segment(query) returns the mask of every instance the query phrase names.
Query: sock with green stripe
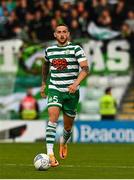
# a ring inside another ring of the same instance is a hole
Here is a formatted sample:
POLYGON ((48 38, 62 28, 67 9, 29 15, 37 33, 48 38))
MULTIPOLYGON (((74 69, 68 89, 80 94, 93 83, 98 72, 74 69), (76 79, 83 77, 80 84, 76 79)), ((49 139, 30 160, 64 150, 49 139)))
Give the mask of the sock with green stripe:
POLYGON ((64 144, 66 144, 69 140, 71 136, 72 132, 71 130, 68 131, 64 129, 63 131, 62 142, 64 144))
POLYGON ((46 132, 46 143, 47 153, 48 155, 53 154, 54 154, 53 150, 55 139, 56 133, 56 129, 57 123, 53 123, 49 121, 47 125, 46 132))

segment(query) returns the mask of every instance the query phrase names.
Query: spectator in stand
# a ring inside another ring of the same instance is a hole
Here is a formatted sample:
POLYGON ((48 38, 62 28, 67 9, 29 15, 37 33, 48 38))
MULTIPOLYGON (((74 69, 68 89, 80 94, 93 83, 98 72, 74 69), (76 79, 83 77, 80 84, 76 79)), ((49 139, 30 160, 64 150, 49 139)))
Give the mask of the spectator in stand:
MULTIPOLYGON (((4 39, 8 38, 8 35, 7 31, 8 31, 5 26, 5 25, 8 21, 10 15, 15 8, 16 4, 16 2, 11 1, 13 0, 7 0, 9 1, 2 0, 0 4, 0 37, 1 39, 6 38, 4 39)), ((10 37, 14 36, 13 35, 13 34, 9 36, 10 37)))
POLYGON ((5 28, 6 39, 7 38, 12 38, 16 36, 14 30, 15 27, 20 25, 20 24, 16 15, 15 11, 12 11, 9 17, 8 16, 8 21, 6 22, 4 26, 5 28))
POLYGON ((32 90, 30 88, 29 90, 28 88, 26 97, 23 98, 20 104, 19 111, 21 119, 26 120, 33 120, 38 119, 39 115, 39 107, 37 101, 32 94, 32 90))
POLYGON ((25 17, 25 22, 26 22, 23 28, 24 28, 26 32, 30 39, 32 39, 32 37, 31 33, 33 30, 34 17, 33 13, 29 12, 28 11, 25 17))
POLYGON ((71 5, 70 1, 66 1, 62 3, 61 6, 61 10, 63 19, 65 24, 67 24, 70 28, 71 15, 72 7, 72 3, 71 5))
POLYGON ((27 3, 27 0, 20 0, 16 2, 16 7, 15 11, 17 16, 20 21, 20 24, 23 26, 25 23, 25 18, 28 11, 29 11, 27 3))
POLYGON ((93 1, 94 5, 93 3, 94 10, 94 14, 96 17, 97 20, 105 9, 109 9, 109 6, 107 0, 99 0, 97 1, 95 0, 93 1))
POLYGON ((57 26, 57 20, 54 18, 52 18, 50 22, 50 24, 47 34, 47 40, 54 40, 54 36, 53 35, 54 31, 57 26))
POLYGON ((112 25, 112 18, 108 9, 104 9, 106 10, 103 10, 99 18, 98 19, 98 23, 101 27, 105 27, 110 28, 112 25))
POLYGON ((54 17, 56 20, 58 24, 60 24, 64 23, 64 21, 62 17, 62 13, 59 9, 55 11, 55 13, 54 17))
POLYGON ((127 23, 123 23, 121 27, 121 38, 129 40, 131 40, 132 32, 131 28, 130 27, 127 23))
POLYGON ((72 8, 72 10, 70 16, 69 17, 70 19, 69 26, 71 30, 71 24, 73 20, 77 20, 78 21, 79 16, 78 12, 76 8, 72 8))
POLYGON ((4 11, 3 9, 3 14, 4 15, 0 16, 0 38, 3 39, 1 38, 6 38, 6 34, 5 25, 7 23, 9 15, 9 12, 5 9, 4 11))
POLYGON ((72 40, 79 38, 81 38, 82 34, 80 27, 80 26, 77 20, 75 20, 75 19, 71 21, 71 36, 72 40))
POLYGON ((82 33, 82 37, 88 37, 87 27, 90 20, 90 16, 88 11, 85 10, 83 11, 79 14, 78 20, 80 27, 80 29, 82 33))
POLYGON ((85 11, 85 3, 82 1, 78 1, 76 5, 78 14, 80 15, 81 14, 85 11))
POLYGON ((38 2, 37 0, 36 10, 38 10, 42 11, 45 22, 47 21, 48 24, 53 17, 54 17, 54 13, 56 9, 55 9, 54 5, 54 1, 52 0, 45 0, 47 1, 42 2, 44 1, 40 1, 38 2))
POLYGON ((44 20, 42 13, 40 10, 37 10, 35 13, 34 19, 33 22, 33 26, 32 37, 34 41, 37 41, 40 40, 38 41, 45 40, 46 35, 45 31, 45 27, 44 20))
POLYGON ((14 37, 18 39, 21 39, 25 42, 29 42, 30 40, 29 36, 28 35, 26 30, 24 29, 26 28, 21 28, 20 25, 16 25, 13 29, 14 37))
POLYGON ((15 9, 16 5, 16 1, 12 0, 7 0, 6 3, 7 8, 9 13, 10 13, 15 9))
POLYGON ((4 16, 4 12, 5 10, 8 11, 9 14, 14 10, 16 6, 16 2, 11 0, 5 1, 7 0, 1 0, 0 9, 0 16, 4 16))
POLYGON ((113 19, 114 28, 118 30, 119 30, 123 21, 125 20, 126 16, 126 12, 125 1, 123 0, 119 0, 117 4, 114 12, 113 19))
POLYGON ((46 9, 48 12, 49 16, 53 17, 54 15, 54 10, 55 12, 54 5, 54 1, 52 0, 47 0, 46 3, 46 9))
POLYGON ((98 4, 98 0, 92 0, 91 7, 91 16, 93 21, 96 22, 96 21, 98 17, 97 9, 99 2, 98 4))
POLYGON ((127 24, 128 24, 132 31, 134 32, 134 11, 130 10, 130 12, 129 10, 127 14, 127 18, 125 22, 127 24))
MULTIPOLYGON (((37 11, 43 11, 44 9, 45 8, 46 8, 45 3, 42 1, 38 1, 36 0, 34 3, 34 11, 31 12, 35 13, 37 11)), ((46 10, 47 9, 45 9, 45 10, 46 10)))
POLYGON ((76 8, 72 8, 71 15, 71 20, 70 18, 71 22, 73 19, 78 19, 78 15, 79 17, 78 12, 76 8))
POLYGON ((119 36, 123 39, 129 40, 128 41, 130 44, 130 49, 132 57, 134 58, 134 33, 130 27, 127 23, 123 23, 121 27, 121 31, 120 29, 121 33, 121 36, 119 36))
POLYGON ((100 111, 101 119, 104 120, 114 120, 116 115, 117 109, 117 104, 115 99, 112 95, 111 91, 111 87, 108 87, 107 89, 106 87, 105 94, 101 97, 100 102, 100 111))
POLYGON ((45 35, 44 39, 45 41, 49 40, 49 36, 51 36, 50 32, 48 32, 52 30, 50 30, 51 26, 51 23, 50 23, 53 18, 55 18, 55 11, 57 10, 55 4, 58 4, 53 0, 48 0, 43 2, 42 0, 42 11, 43 15, 42 13, 43 17, 44 29, 45 33, 44 31, 45 35))
POLYGON ((99 0, 99 5, 100 3, 99 8, 100 6, 100 12, 101 12, 105 9, 109 9, 110 7, 108 3, 108 0, 99 0))

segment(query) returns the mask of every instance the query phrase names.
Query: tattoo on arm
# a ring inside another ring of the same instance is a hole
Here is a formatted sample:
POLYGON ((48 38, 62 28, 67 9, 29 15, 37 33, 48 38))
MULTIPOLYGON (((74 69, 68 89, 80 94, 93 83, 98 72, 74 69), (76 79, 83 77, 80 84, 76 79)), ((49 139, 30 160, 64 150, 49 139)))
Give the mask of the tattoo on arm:
POLYGON ((42 69, 42 82, 46 83, 47 78, 49 71, 49 64, 50 63, 46 62, 44 64, 43 62, 42 69))
POLYGON ((81 67, 82 71, 85 71, 88 75, 89 73, 89 67, 88 66, 85 66, 81 67))

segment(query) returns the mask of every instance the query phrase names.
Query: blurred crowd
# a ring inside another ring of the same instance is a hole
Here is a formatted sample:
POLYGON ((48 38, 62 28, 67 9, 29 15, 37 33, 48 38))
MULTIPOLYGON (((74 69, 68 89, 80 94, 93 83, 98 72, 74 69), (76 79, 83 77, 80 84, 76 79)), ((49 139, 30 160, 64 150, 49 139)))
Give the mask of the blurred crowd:
POLYGON ((57 24, 64 23, 68 25, 71 31, 72 39, 84 37, 88 36, 87 28, 90 22, 93 22, 100 27, 104 27, 109 29, 116 30, 121 32, 121 36, 128 39, 133 37, 134 31, 134 0, 15 0, 0 0, 0 40, 14 38, 20 38, 26 41, 39 42, 46 41, 54 39, 53 32, 57 24))

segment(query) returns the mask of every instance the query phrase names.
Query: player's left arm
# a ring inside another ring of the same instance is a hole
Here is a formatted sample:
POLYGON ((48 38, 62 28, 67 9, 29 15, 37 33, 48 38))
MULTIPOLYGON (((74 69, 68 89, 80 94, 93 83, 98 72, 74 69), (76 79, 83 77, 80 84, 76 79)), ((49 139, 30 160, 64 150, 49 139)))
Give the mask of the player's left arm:
POLYGON ((83 61, 79 63, 81 68, 81 70, 79 74, 77 79, 76 79, 74 83, 77 85, 75 86, 79 86, 81 82, 82 81, 86 78, 89 73, 89 69, 87 60, 83 61))
POLYGON ((71 93, 75 93, 77 89, 77 88, 84 79, 88 76, 89 72, 89 68, 87 60, 83 61, 82 60, 79 64, 81 68, 81 70, 77 78, 73 84, 68 87, 69 88, 69 92, 71 93))

